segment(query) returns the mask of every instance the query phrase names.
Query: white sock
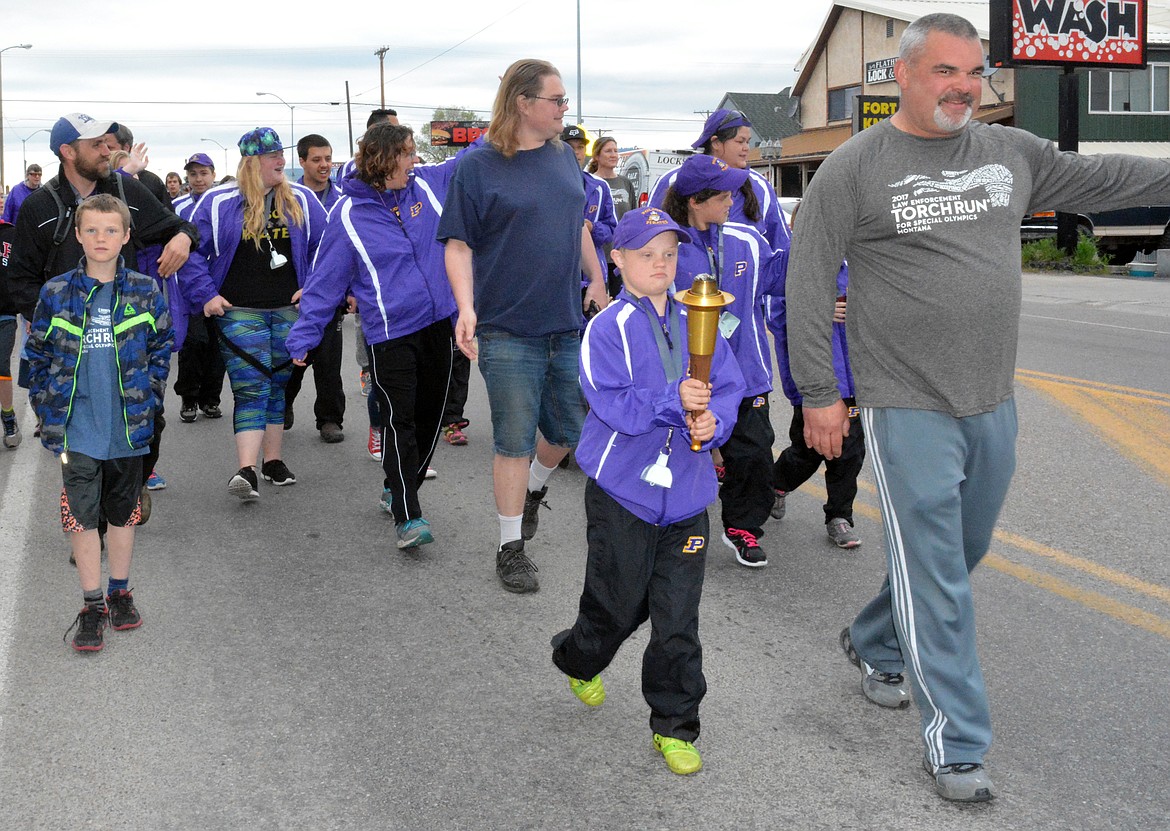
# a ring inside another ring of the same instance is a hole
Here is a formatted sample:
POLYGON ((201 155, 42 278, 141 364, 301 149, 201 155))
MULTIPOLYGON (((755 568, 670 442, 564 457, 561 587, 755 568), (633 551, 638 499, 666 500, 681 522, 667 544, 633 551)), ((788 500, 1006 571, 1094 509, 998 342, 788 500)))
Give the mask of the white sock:
POLYGON ((501 546, 508 542, 521 540, 522 536, 521 529, 522 515, 511 517, 498 514, 498 518, 500 527, 500 544, 501 546))
POLYGON ((546 467, 534 456, 530 466, 528 483, 527 488, 530 491, 539 491, 545 486, 552 473, 557 469, 546 467))

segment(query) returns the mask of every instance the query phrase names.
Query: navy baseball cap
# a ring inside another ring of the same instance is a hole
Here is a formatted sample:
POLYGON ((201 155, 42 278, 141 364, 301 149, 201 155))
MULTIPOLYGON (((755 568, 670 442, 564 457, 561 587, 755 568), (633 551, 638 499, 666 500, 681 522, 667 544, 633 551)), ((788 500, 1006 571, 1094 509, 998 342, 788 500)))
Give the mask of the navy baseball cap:
POLYGON ((638 249, 643 247, 654 237, 662 233, 672 231, 677 234, 680 242, 691 242, 691 235, 684 230, 662 209, 653 207, 646 207, 627 211, 617 225, 611 246, 616 249, 638 249))
POLYGON ((680 167, 672 186, 676 192, 685 197, 693 195, 705 189, 720 191, 733 191, 739 189, 748 178, 748 170, 731 167, 720 159, 704 154, 696 154, 687 158, 680 167))
POLYGON ((751 123, 745 114, 738 110, 720 109, 714 112, 707 118, 700 136, 691 146, 695 149, 699 149, 711 138, 720 131, 727 128, 744 126, 751 127, 751 123))
POLYGON ((98 138, 119 129, 119 125, 115 122, 98 120, 81 113, 71 113, 58 119, 51 130, 49 144, 53 153, 60 156, 60 147, 78 140, 98 138))
POLYGON ((189 170, 190 166, 199 165, 205 166, 214 170, 215 166, 213 161, 207 154, 199 152, 192 155, 185 163, 184 170, 189 170))

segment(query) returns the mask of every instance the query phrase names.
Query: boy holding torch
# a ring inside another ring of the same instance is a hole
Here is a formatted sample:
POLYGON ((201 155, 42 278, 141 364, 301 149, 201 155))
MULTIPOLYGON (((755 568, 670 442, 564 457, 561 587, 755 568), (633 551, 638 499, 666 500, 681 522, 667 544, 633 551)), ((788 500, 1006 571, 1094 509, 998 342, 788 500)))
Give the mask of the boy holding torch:
POLYGON ((745 386, 737 363, 723 338, 715 337, 710 384, 687 377, 687 308, 670 296, 675 278, 679 242, 690 238, 664 211, 652 207, 628 212, 617 225, 612 254, 622 273, 624 288, 613 303, 590 321, 582 343, 579 378, 589 407, 575 458, 589 478, 586 488, 588 563, 576 624, 552 638, 554 664, 568 676, 571 691, 588 706, 600 705, 606 696, 600 675, 623 642, 649 618, 652 628, 643 663, 643 694, 650 707, 654 746, 674 773, 687 774, 701 769, 701 759, 693 744, 699 734, 698 706, 706 691, 698 629, 698 617, 709 531, 706 508, 717 496, 718 485, 709 451, 731 433, 745 386), (700 453, 690 450, 692 439, 700 443, 700 453))

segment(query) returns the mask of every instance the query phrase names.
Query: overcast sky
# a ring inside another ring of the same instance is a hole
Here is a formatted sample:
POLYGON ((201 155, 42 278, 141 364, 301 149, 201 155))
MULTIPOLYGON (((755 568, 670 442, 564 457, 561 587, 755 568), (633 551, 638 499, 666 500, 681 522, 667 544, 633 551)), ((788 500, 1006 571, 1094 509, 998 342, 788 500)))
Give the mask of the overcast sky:
MULTIPOLYGON (((378 60, 373 51, 385 45, 386 101, 416 130, 426 126, 436 106, 489 111, 500 73, 516 58, 539 57, 558 65, 571 100, 567 121, 575 121, 578 110, 576 3, 572 0, 455 0, 404 5, 364 1, 304 6, 309 13, 291 14, 292 5, 252 5, 214 0, 193 4, 57 1, 50 12, 35 2, 5 2, 0 48, 30 42, 32 50, 10 49, 2 57, 5 182, 11 188, 23 175, 22 137, 28 159, 57 172, 45 132, 60 115, 73 111, 124 122, 151 147, 150 169, 162 175, 195 151, 208 152, 221 168, 225 152, 205 137, 228 147, 227 164, 234 173, 238 137, 255 126, 274 126, 288 145, 291 115, 296 136, 317 132, 332 141, 335 158, 348 157, 349 135, 344 89, 348 80, 356 135, 361 135, 368 112, 380 104, 378 60), (256 96, 257 91, 276 93, 295 108, 291 110, 272 96, 256 96)), ((712 10, 716 5, 640 0, 581 0, 582 116, 587 127, 616 135, 621 145, 660 148, 689 146, 704 119, 694 111, 713 109, 725 91, 777 92, 795 81, 794 67, 829 10, 831 1, 728 3, 724 15, 712 10)))

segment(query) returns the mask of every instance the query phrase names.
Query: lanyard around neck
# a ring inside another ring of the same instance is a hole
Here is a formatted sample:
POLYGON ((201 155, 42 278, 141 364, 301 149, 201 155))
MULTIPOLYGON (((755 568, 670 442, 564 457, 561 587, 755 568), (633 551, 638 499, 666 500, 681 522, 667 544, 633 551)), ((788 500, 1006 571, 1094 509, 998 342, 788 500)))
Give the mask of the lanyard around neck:
POLYGON ((704 244, 711 270, 711 274, 715 277, 717 288, 721 288, 722 273, 721 266, 724 259, 724 238, 721 224, 714 225, 716 240, 716 248, 714 251, 711 246, 704 244))
POLYGON ((650 319, 660 358, 668 383, 672 384, 680 380, 683 375, 682 350, 675 345, 680 343, 681 325, 678 304, 668 297, 667 301, 668 307, 667 323, 663 324, 649 300, 645 298, 638 298, 638 304, 650 319), (669 343, 664 328, 669 326, 669 343))

